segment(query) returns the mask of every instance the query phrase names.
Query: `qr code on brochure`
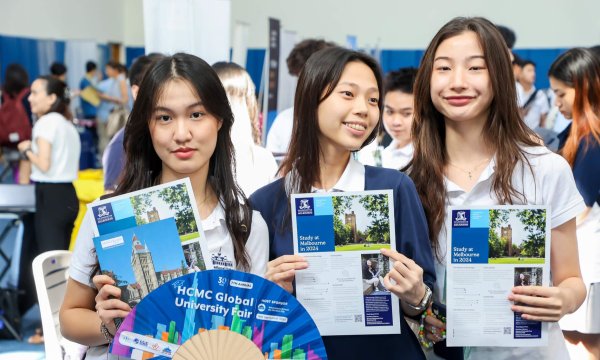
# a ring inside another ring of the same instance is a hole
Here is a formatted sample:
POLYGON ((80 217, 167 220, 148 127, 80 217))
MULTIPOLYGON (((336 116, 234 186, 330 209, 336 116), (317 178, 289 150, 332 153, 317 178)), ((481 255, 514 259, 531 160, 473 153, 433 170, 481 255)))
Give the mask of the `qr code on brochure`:
POLYGON ((512 331, 512 328, 510 327, 504 327, 503 330, 503 334, 506 335, 511 335, 512 331))
POLYGON ((354 315, 354 322, 359 323, 363 321, 363 315, 361 314, 359 315, 354 315))

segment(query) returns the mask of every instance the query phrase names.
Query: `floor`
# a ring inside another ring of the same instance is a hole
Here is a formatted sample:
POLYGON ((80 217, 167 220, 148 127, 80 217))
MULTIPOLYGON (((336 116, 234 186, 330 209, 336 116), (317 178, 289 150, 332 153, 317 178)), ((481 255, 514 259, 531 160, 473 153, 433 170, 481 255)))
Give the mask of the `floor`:
POLYGON ((0 339, 0 360, 40 360, 45 359, 44 344, 34 345, 27 343, 27 339, 34 334, 35 328, 40 326, 41 322, 39 309, 36 305, 29 310, 22 318, 22 330, 23 340, 19 341, 15 339, 0 339))

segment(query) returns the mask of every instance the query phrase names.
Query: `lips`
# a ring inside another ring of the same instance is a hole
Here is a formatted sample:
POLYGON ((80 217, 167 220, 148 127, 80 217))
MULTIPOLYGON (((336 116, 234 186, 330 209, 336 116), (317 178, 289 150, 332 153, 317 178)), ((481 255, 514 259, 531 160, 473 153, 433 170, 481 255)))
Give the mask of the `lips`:
POLYGON ((364 134, 367 128, 366 124, 357 122, 343 122, 343 124, 352 134, 361 136, 360 135, 364 134))
POLYGON ((189 148, 178 148, 172 152, 175 156, 181 159, 188 159, 192 157, 195 151, 195 149, 189 148))
POLYGON ((450 105, 455 106, 464 106, 469 104, 474 98, 475 97, 467 96, 453 96, 449 97, 445 97, 445 99, 450 105))

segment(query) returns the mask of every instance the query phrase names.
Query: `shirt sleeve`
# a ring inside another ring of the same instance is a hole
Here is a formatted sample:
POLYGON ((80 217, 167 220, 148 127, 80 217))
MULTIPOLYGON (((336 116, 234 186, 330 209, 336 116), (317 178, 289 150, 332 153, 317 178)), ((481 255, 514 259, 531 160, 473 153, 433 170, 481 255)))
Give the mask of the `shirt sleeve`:
POLYGON ((269 231, 266 223, 258 211, 253 211, 252 216, 251 232, 246 244, 246 250, 250 259, 251 267, 250 272, 263 278, 266 272, 269 255, 269 231))
POLYGON ((57 131, 57 125, 56 120, 63 120, 53 117, 58 114, 46 114, 35 123, 34 128, 35 133, 34 140, 38 138, 42 138, 52 144, 54 141, 57 131))
POLYGON ((573 169, 576 186, 582 196, 587 207, 592 207, 594 203, 600 199, 600 144, 593 139, 587 141, 583 141, 580 143, 573 169))
POLYGON ((69 270, 69 275, 73 280, 93 288, 95 287, 90 280, 90 273, 98 262, 93 242, 93 235, 92 218, 89 211, 87 211, 82 221, 76 240, 75 246, 71 260, 71 264, 69 270))
POLYGON ((436 278, 432 252, 427 223, 424 211, 413 182, 408 176, 403 175, 397 189, 394 204, 397 250, 417 263, 423 270, 423 279, 425 283, 430 289, 434 289, 434 285, 436 278))
POLYGON ((551 211, 551 227, 555 228, 574 218, 586 208, 582 198, 577 189, 571 168, 565 159, 558 155, 552 153, 547 155, 548 157, 544 164, 539 165, 543 171, 539 183, 542 189, 543 195, 543 204, 548 205, 551 211))

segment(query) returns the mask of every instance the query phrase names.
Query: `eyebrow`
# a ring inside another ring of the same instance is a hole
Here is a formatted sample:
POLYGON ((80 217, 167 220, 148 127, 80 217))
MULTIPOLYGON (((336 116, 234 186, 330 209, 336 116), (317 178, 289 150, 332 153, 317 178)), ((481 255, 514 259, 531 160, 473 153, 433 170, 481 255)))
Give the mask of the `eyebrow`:
MULTIPOLYGON (((171 112, 173 111, 169 108, 161 106, 156 106, 158 107, 155 107, 154 111, 160 111, 171 112)), ((197 102, 192 104, 188 106, 187 106, 186 110, 187 109, 193 108, 199 106, 203 106, 202 100, 197 102)))
MULTIPOLYGON (((474 55, 467 57, 467 60, 480 59, 486 60, 484 59, 486 58, 482 55, 474 55)), ((440 60, 445 60, 449 61, 453 60, 449 57, 445 56, 439 56, 441 57, 436 57, 434 60, 434 62, 440 60)))
MULTIPOLYGON (((351 82, 346 81, 344 82, 339 82, 338 85, 347 85, 357 88, 355 87, 359 87, 358 84, 351 82)), ((375 91, 379 92, 379 89, 376 87, 372 87, 366 90, 371 91, 375 91)))
POLYGON ((399 108, 397 109, 393 107, 388 105, 384 105, 384 108, 386 108, 390 109, 394 111, 398 111, 400 112, 413 110, 413 108, 411 107, 407 107, 399 108))

